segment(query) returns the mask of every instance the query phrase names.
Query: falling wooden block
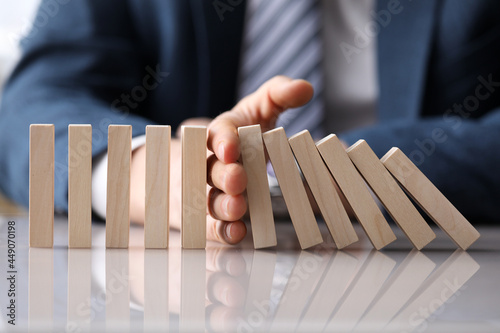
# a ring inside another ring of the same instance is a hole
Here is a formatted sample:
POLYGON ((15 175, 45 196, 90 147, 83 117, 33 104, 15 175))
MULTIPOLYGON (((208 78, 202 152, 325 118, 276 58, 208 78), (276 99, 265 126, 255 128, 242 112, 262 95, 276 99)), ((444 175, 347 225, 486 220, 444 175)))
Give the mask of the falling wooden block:
POLYGON ((372 189, 394 220, 402 230, 416 249, 420 250, 431 241, 435 238, 435 234, 387 170, 382 163, 364 140, 360 140, 346 150, 349 156, 363 177, 372 189))
POLYGON ((207 177, 206 150, 207 131, 206 127, 196 126, 182 126, 181 130, 182 150, 182 224, 181 231, 183 248, 205 248, 206 244, 206 218, 207 196, 206 191, 207 177))
POLYGON ((146 184, 145 199, 145 222, 144 226, 145 248, 168 248, 169 224, 169 213, 168 209, 169 199, 169 178, 170 150, 171 130, 170 126, 146 126, 146 171, 145 180, 146 184))
POLYGON ((341 249, 357 241, 358 238, 350 220, 338 194, 333 180, 319 153, 309 132, 305 130, 289 138, 289 142, 298 163, 315 199, 320 211, 338 249, 341 249))
POLYGON ((130 177, 131 155, 131 141, 132 127, 127 125, 110 125, 108 129, 108 162, 107 185, 106 220, 106 248, 127 248, 129 241, 130 213, 130 177))
POLYGON ((316 143, 317 148, 330 172, 333 176, 342 192, 349 203, 356 217, 375 249, 379 250, 395 240, 396 237, 371 195, 362 178, 351 161, 339 139, 333 134, 328 136, 316 143))
POLYGON ((411 161, 399 148, 392 148, 381 160, 385 166, 413 199, 432 219, 458 246, 464 250, 468 248, 480 237, 479 233, 451 203, 435 186, 411 161))
POLYGON ((301 248, 305 249, 321 243, 323 240, 301 178, 298 170, 296 166, 294 157, 287 139, 284 129, 280 127, 263 134, 263 139, 280 187, 299 241, 301 248))
POLYGON ((92 129, 91 125, 68 125, 68 225, 68 246, 71 248, 91 248, 91 234, 92 212, 91 202, 92 152, 92 129))
POLYGON ((248 178, 246 193, 247 193, 248 205, 251 223, 254 245, 255 249, 276 246, 277 242, 269 186, 267 178, 267 172, 264 149, 260 125, 254 125, 238 128, 240 143, 242 163, 248 178))
POLYGON ((30 247, 53 247, 54 204, 54 167, 55 163, 54 154, 54 125, 50 124, 34 124, 30 126, 30 161, 29 197, 29 241, 30 247))

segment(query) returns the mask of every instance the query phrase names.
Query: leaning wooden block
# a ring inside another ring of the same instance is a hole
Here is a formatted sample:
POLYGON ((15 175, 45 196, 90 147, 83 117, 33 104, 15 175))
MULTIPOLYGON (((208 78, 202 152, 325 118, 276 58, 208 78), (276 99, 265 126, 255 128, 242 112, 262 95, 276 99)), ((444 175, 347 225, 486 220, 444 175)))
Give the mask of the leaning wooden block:
POLYGON ((131 155, 131 143, 132 127, 128 125, 110 125, 108 129, 108 162, 107 185, 106 218, 106 248, 127 248, 129 241, 130 213, 130 177, 131 155))
POLYGON ((92 152, 92 129, 91 125, 68 125, 68 225, 68 246, 71 248, 91 248, 91 234, 92 212, 91 202, 92 152))
POLYGON ((168 209, 169 199, 169 178, 170 150, 171 130, 170 126, 146 126, 146 162, 145 166, 146 170, 145 179, 146 184, 145 199, 145 222, 144 226, 145 248, 168 248, 169 224, 169 213, 168 209))
POLYGON ((387 170, 382 163, 364 140, 360 140, 346 150, 349 156, 363 177, 380 200, 388 212, 405 234, 416 249, 420 250, 431 241, 435 238, 435 234, 387 170))
POLYGON ((396 237, 390 227, 371 195, 362 178, 351 161, 339 139, 333 134, 328 136, 316 143, 317 148, 321 155, 326 165, 336 181, 339 187, 349 203, 357 219, 364 230, 375 249, 379 250, 395 240, 396 237))
POLYGON ((357 241, 358 238, 350 220, 338 194, 333 180, 319 153, 309 132, 305 130, 289 138, 289 142, 298 163, 316 201, 326 224, 338 249, 341 249, 357 241))
POLYGON ((240 143, 242 163, 248 178, 246 193, 247 192, 249 214, 251 222, 254 245, 256 249, 275 246, 277 244, 275 227, 268 181, 264 149, 260 125, 255 125, 238 128, 240 143))
POLYGON ((279 184, 301 247, 303 249, 309 248, 322 242, 323 240, 303 184, 284 130, 282 127, 263 133, 264 142, 279 184))
POLYGON ((464 250, 468 248, 480 237, 479 233, 451 203, 435 186, 411 161, 401 150, 395 147, 390 150, 381 160, 385 166, 402 186, 410 196, 457 245, 464 250))
POLYGON ((182 248, 205 248, 206 244, 206 210, 207 200, 206 187, 207 179, 206 150, 207 131, 206 127, 196 126, 183 126, 181 129, 182 151, 182 223, 181 231, 182 241, 182 248))
POLYGON ((30 126, 30 154, 29 163, 30 167, 29 180, 29 241, 30 247, 53 247, 54 204, 54 167, 55 163, 54 154, 54 125, 50 124, 34 124, 30 126))

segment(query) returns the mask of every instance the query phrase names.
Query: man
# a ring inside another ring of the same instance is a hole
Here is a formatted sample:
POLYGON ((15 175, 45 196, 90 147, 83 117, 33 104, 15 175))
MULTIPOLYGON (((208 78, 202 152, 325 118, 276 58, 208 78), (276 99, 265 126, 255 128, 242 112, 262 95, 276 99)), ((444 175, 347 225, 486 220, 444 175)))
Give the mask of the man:
MULTIPOLYGON (((175 130, 181 124, 207 124, 209 128, 208 148, 216 155, 208 158, 209 182, 213 187, 209 201, 208 238, 233 244, 241 240, 247 231, 241 220, 246 208, 242 195, 246 184, 246 176, 237 160, 239 153, 236 126, 260 123, 265 130, 273 126, 278 114, 289 108, 301 106, 313 97, 313 89, 308 82, 277 76, 233 107, 243 83, 247 48, 243 46, 247 2, 243 1, 127 1, 75 1, 67 3, 44 1, 39 12, 52 8, 54 15, 30 34, 23 42, 23 56, 7 85, 2 102, 0 129, 0 173, 0 189, 25 206, 28 201, 28 129, 30 123, 54 123, 56 127, 56 208, 61 212, 67 210, 67 125, 71 123, 89 123, 93 125, 93 149, 95 168, 106 149, 107 125, 112 124, 132 124, 134 137, 141 136, 147 123, 171 124, 175 130)), ((328 97, 347 86, 353 67, 349 61, 368 52, 371 42, 377 42, 376 63, 378 94, 369 104, 377 105, 376 123, 368 121, 369 126, 339 133, 346 143, 351 144, 361 138, 366 139, 379 156, 394 146, 399 146, 467 217, 475 221, 498 221, 498 208, 500 177, 495 168, 500 164, 500 62, 500 23, 496 18, 500 4, 492 1, 400 1, 376 1, 374 9, 366 11, 365 25, 352 27, 353 40, 341 40, 332 44, 328 34, 324 35, 325 91, 327 132, 333 131, 339 110, 328 109, 328 97), (348 75, 337 81, 333 80, 342 69, 349 69, 348 75), (335 49, 337 56, 330 56, 329 49, 335 49), (332 69, 327 66, 336 62, 341 63, 332 69)), ((143 190, 144 149, 139 147, 133 152, 131 218, 140 224, 144 215, 143 190)), ((179 162, 180 152, 178 139, 172 139, 172 224, 179 227, 179 162)), ((324 0, 319 3, 324 9, 324 30, 332 23, 342 22, 328 6, 351 3, 324 0)), ((101 201, 93 197, 94 211, 101 201)), ((272 57, 261 63, 262 68, 272 57)), ((367 91, 360 87, 356 93, 367 91)))

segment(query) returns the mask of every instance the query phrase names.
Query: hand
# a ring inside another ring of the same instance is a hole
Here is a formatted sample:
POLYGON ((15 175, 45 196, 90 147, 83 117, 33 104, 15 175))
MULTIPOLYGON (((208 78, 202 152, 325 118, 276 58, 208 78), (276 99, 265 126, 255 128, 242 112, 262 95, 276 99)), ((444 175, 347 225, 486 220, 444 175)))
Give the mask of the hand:
MULTIPOLYGON (((308 102, 313 94, 313 88, 309 83, 303 80, 295 80, 282 76, 277 76, 263 84, 257 91, 241 100, 233 109, 222 114, 212 121, 205 118, 188 119, 180 125, 208 125, 209 134, 207 143, 208 151, 207 167, 209 188, 207 214, 207 239, 229 244, 235 244, 241 241, 246 234, 246 226, 241 220, 247 209, 243 193, 246 187, 247 181, 246 174, 241 164, 237 162, 240 155, 239 142, 237 128, 241 126, 260 124, 263 131, 272 129, 280 113, 289 108, 298 107, 308 102)), ((145 208, 144 198, 145 192, 145 147, 141 147, 133 151, 131 171, 131 220, 137 223, 143 224, 145 208)), ((181 213, 181 143, 177 136, 171 139, 170 216, 170 225, 175 228, 180 229, 181 213)))
POLYGON ((214 239, 224 243, 234 244, 240 242, 246 234, 246 228, 241 219, 246 211, 246 204, 242 195, 246 187, 247 178, 243 168, 237 161, 240 155, 239 142, 237 128, 241 126, 260 124, 263 132, 273 128, 280 113, 289 108, 302 106, 312 98, 313 90, 312 85, 303 80, 295 80, 282 76, 277 76, 263 84, 257 91, 241 100, 232 110, 224 113, 213 120, 209 126, 209 132, 207 146, 214 154, 208 158, 209 183, 213 188, 209 197, 209 209, 210 215, 207 220, 208 234, 209 239, 214 239))

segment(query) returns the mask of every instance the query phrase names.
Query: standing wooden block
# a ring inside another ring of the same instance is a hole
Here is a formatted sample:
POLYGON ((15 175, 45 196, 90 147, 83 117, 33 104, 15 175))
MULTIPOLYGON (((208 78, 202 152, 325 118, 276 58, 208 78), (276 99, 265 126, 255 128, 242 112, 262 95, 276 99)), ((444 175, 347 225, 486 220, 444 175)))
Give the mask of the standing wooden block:
POLYGON ((91 197, 92 157, 92 129, 91 125, 69 125, 68 128, 68 222, 68 244, 70 248, 91 248, 91 228, 92 216, 91 197))
POLYGON ((284 129, 280 127, 263 134, 265 145, 279 184, 301 247, 305 249, 321 243, 323 240, 307 195, 298 170, 296 166, 294 157, 287 139, 284 129))
POLYGON ((107 185, 106 220, 106 248, 127 248, 129 241, 130 213, 130 177, 131 155, 131 143, 132 127, 128 125, 110 125, 108 129, 108 162, 107 185))
POLYGON ((435 234, 387 170, 382 163, 364 140, 359 140, 347 150, 349 156, 363 177, 372 189, 394 220, 402 230, 416 249, 420 250, 431 241, 435 238, 435 234))
POLYGON ((316 145, 326 165, 336 181, 339 187, 349 203, 356 217, 375 249, 379 250, 395 240, 396 237, 374 200, 360 175, 351 161, 339 139, 333 134, 319 141, 316 145))
POLYGON ((206 217, 207 197, 206 190, 207 178, 206 149, 207 131, 206 127, 196 126, 183 126, 181 129, 182 151, 182 224, 181 231, 183 248, 205 248, 206 244, 206 217))
POLYGON ((145 222, 144 226, 145 248, 168 248, 169 224, 169 213, 168 209, 169 197, 169 178, 170 150, 171 130, 170 126, 146 126, 146 171, 145 180, 146 184, 145 199, 145 222))
POLYGON ((305 130, 289 138, 289 142, 298 163, 316 201, 327 226, 338 249, 341 249, 357 241, 358 238, 350 220, 338 194, 333 180, 319 153, 309 132, 305 130))
POLYGON ((267 178, 267 172, 264 149, 260 125, 255 125, 237 128, 240 140, 241 153, 242 163, 248 178, 247 189, 248 207, 250 215, 254 245, 255 249, 276 246, 277 242, 269 186, 267 178))
POLYGON ((471 245, 480 237, 479 233, 451 203, 435 186, 411 161, 399 148, 392 148, 381 160, 385 166, 413 199, 454 242, 465 251, 471 245))
POLYGON ((50 124, 34 124, 30 126, 30 159, 29 200, 29 241, 30 247, 53 247, 54 204, 54 167, 55 163, 54 154, 54 125, 50 124))

